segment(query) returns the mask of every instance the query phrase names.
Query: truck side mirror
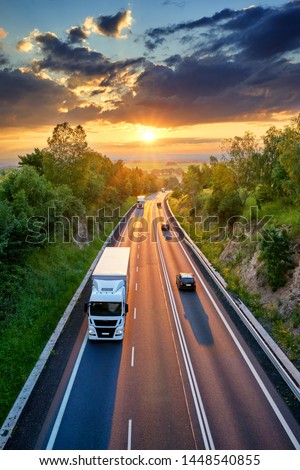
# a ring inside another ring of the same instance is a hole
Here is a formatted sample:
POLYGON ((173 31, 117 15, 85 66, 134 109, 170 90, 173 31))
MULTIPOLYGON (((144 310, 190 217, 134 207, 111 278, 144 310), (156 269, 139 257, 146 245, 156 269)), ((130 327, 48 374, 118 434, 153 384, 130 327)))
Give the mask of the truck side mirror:
POLYGON ((88 313, 88 304, 86 301, 84 304, 84 311, 87 315, 88 313))
POLYGON ((129 304, 125 303, 125 313, 128 313, 128 305, 129 304))

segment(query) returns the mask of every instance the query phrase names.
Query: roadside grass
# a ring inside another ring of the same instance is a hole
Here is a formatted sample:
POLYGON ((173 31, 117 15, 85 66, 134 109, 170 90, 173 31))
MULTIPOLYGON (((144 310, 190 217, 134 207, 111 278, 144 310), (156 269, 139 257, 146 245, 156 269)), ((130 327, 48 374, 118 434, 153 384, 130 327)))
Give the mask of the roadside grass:
POLYGON ((273 219, 269 222, 276 226, 287 226, 289 230, 291 237, 296 237, 300 235, 300 209, 294 206, 289 205, 280 200, 272 202, 266 203, 262 206, 261 213, 262 216, 271 215, 273 219))
MULTIPOLYGON (((24 270, 24 282, 20 285, 19 296, 15 313, 2 322, 0 334, 0 420, 1 426, 53 331, 97 254, 103 245, 103 241, 97 239, 80 249, 75 243, 65 243, 57 242, 35 250, 28 256, 26 266, 24 270)), ((123 214, 134 204, 135 198, 129 198, 121 209, 123 214)))

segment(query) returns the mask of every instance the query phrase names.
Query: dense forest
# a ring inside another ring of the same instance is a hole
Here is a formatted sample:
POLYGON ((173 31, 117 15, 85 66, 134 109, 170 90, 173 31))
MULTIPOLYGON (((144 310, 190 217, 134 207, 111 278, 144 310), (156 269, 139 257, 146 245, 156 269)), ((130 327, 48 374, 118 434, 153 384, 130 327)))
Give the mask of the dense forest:
POLYGON ((299 288, 300 260, 300 115, 282 130, 272 126, 261 139, 248 132, 243 136, 224 140, 222 147, 222 156, 218 158, 212 156, 209 163, 201 165, 190 165, 183 176, 182 182, 173 192, 170 202, 174 211, 192 237, 214 265, 224 276, 230 289, 236 292, 262 321, 298 367, 300 366, 300 292, 299 288))

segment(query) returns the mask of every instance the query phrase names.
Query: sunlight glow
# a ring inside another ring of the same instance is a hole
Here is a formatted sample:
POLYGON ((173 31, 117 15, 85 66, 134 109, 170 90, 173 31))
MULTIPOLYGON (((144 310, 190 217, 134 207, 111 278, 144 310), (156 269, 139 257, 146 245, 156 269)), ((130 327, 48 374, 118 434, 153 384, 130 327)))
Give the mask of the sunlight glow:
POLYGON ((151 130, 146 130, 146 131, 142 133, 141 137, 144 141, 149 143, 153 142, 156 138, 156 134, 151 130))

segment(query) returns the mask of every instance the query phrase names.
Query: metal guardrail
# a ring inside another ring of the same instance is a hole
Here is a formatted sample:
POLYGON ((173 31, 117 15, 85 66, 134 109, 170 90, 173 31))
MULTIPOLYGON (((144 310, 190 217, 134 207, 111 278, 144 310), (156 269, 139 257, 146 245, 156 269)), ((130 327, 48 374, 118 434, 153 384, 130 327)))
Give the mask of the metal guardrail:
POLYGON ((233 298, 228 291, 226 282, 216 270, 189 236, 177 220, 171 209, 168 201, 166 201, 167 207, 169 212, 179 228, 183 235, 185 243, 189 246, 209 275, 214 281, 224 296, 260 346, 296 397, 300 402, 300 373, 263 327, 254 316, 244 303, 238 298, 233 298))
POLYGON ((0 450, 3 450, 18 420, 43 369, 61 333, 69 318, 72 311, 91 275, 105 248, 111 241, 116 231, 134 207, 133 205, 120 220, 104 243, 86 274, 84 278, 71 300, 57 325, 55 330, 48 341, 38 360, 27 379, 14 404, 9 413, 0 430, 0 450))

